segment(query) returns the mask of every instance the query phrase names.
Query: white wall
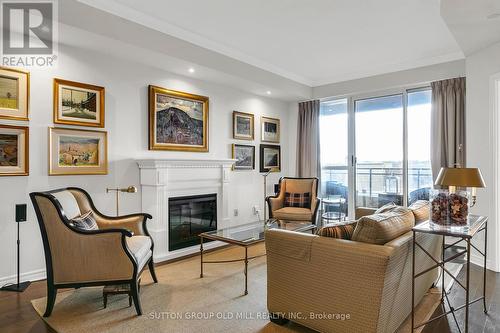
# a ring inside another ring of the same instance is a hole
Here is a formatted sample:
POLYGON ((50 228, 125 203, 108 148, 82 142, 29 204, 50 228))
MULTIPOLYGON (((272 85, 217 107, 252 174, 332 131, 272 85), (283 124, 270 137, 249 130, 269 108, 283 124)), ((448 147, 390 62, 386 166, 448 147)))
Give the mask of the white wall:
MULTIPOLYGON (((252 213, 252 207, 257 204, 262 210, 263 202, 262 176, 258 173, 260 124, 260 115, 281 118, 282 173, 271 175, 268 180, 270 194, 279 176, 288 174, 289 149, 287 133, 289 132, 287 114, 288 103, 247 93, 230 87, 197 80, 193 78, 171 73, 139 62, 123 59, 123 49, 109 41, 109 48, 103 49, 102 53, 70 46, 60 45, 57 69, 31 69, 30 138, 30 177, 0 177, 0 263, 0 285, 13 281, 16 270, 16 225, 14 221, 14 206, 19 203, 28 203, 28 222, 21 224, 21 271, 26 279, 42 278, 45 265, 39 227, 28 194, 33 191, 41 191, 68 186, 79 186, 89 191, 94 199, 97 207, 105 213, 114 214, 114 195, 105 193, 105 187, 139 185, 139 171, 134 159, 141 158, 231 158, 231 143, 255 144, 256 148, 256 171, 232 172, 231 211, 235 208, 239 209, 239 216, 235 218, 235 223, 249 222, 258 219, 252 213), (48 176, 47 146, 48 127, 52 125, 52 86, 54 77, 105 86, 106 92, 106 128, 109 142, 109 174, 104 176, 48 176), (210 97, 209 132, 209 153, 196 153, 157 151, 148 151, 148 103, 147 92, 150 84, 210 97), (252 143, 232 139, 232 110, 254 113, 256 118, 256 140, 252 143)), ((137 212, 141 210, 140 193, 121 195, 122 213, 137 212)), ((98 36, 61 25, 59 34, 83 40, 99 40, 98 36)), ((147 57, 149 53, 143 53, 141 57, 147 57)), ((15 123, 1 120, 0 123, 15 123)))
MULTIPOLYGON (((497 219, 499 218, 497 211, 499 206, 498 197, 495 192, 495 187, 499 180, 495 175, 498 171, 497 164, 495 159, 499 157, 498 152, 498 130, 500 129, 494 121, 494 112, 493 93, 491 86, 494 76, 500 74, 500 42, 494 45, 470 55, 466 59, 467 94, 466 117, 467 163, 469 167, 479 167, 482 172, 487 188, 478 190, 478 204, 473 208, 473 213, 489 216, 489 220, 488 255, 488 267, 500 272, 500 251, 499 247, 500 233, 497 219)), ((478 245, 482 248, 484 243, 481 237, 478 245)), ((495 118, 498 120, 498 113, 495 118)))

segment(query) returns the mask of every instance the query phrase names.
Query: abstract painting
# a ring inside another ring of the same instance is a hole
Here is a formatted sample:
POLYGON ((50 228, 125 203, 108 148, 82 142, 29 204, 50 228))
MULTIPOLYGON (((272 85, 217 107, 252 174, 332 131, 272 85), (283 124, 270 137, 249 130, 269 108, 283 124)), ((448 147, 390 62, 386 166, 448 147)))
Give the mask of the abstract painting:
POLYGON ((29 137, 29 131, 28 127, 4 125, 0 125, 0 176, 28 175, 29 170, 28 165, 29 153, 28 149, 29 137))
POLYGON ((232 144, 232 158, 237 160, 236 161, 233 167, 234 170, 251 170, 255 169, 255 146, 250 145, 246 145, 232 144))
POLYGON ((280 120, 278 119, 266 117, 261 117, 261 141, 266 142, 270 142, 279 143, 280 141, 280 120))
POLYGON ((24 71, 4 67, 0 67, 0 118, 16 120, 28 120, 29 88, 29 73, 24 71))
POLYGON ((55 175, 95 174, 107 174, 107 133, 99 131, 78 130, 63 128, 49 128, 49 145, 50 149, 49 154, 49 175, 55 175))
POLYGON ((59 79, 54 79, 54 123, 62 124, 97 127, 104 127, 104 101, 105 89, 103 87, 59 79))
POLYGON ((275 173, 281 169, 281 151, 279 145, 272 145, 260 144, 260 172, 268 172, 271 168, 275 173))
POLYGON ((249 113, 245 113, 236 111, 233 111, 233 139, 251 140, 255 139, 254 138, 254 115, 249 113))
POLYGON ((166 150, 189 151, 208 152, 208 107, 209 101, 208 97, 195 95, 166 89, 154 86, 149 86, 149 120, 150 124, 149 129, 149 150, 166 150))

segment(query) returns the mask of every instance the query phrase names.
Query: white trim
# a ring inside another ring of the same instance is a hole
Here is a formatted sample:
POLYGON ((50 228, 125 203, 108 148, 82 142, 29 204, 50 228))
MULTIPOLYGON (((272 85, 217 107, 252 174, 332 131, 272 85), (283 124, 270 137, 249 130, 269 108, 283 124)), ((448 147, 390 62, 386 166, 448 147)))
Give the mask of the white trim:
POLYGON ((210 168, 231 167, 236 161, 236 159, 145 159, 136 161, 140 169, 153 169, 176 168, 210 168))
POLYGON ((492 184, 490 185, 491 189, 490 200, 489 204, 490 208, 489 224, 490 230, 489 242, 494 249, 493 257, 490 254, 488 260, 490 263, 489 267, 496 272, 500 272, 500 229, 498 226, 497 220, 500 215, 500 208, 498 203, 500 184, 499 169, 500 165, 499 161, 500 155, 499 134, 500 126, 498 113, 500 112, 500 73, 491 76, 490 81, 490 126, 489 130, 491 147, 490 156, 492 156, 491 160, 492 184))
MULTIPOLYGON (((46 279, 46 270, 44 269, 40 269, 32 271, 29 272, 21 273, 20 280, 21 282, 28 281, 35 281, 42 280, 46 279)), ((4 286, 4 285, 13 283, 17 283, 17 275, 12 275, 10 276, 0 277, 0 286, 4 286)))

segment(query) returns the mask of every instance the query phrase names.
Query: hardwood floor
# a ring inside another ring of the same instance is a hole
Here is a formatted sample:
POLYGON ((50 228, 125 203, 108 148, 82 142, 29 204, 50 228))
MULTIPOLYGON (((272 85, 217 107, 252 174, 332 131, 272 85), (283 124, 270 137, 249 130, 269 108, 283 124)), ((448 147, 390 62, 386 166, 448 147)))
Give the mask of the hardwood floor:
MULTIPOLYGON (((36 313, 31 305, 30 300, 46 296, 46 285, 45 281, 38 281, 33 283, 24 293, 19 293, 0 291, 0 332, 17 333, 55 333, 36 313)), ((500 274, 488 271, 487 280, 487 303, 489 312, 486 316, 483 312, 482 303, 479 302, 471 306, 470 315, 470 333, 500 333, 500 274)), ((424 329, 423 333, 430 333, 434 332, 445 333, 454 333, 459 332, 456 328, 451 314, 447 317, 436 321, 430 324, 424 329)), ((473 299, 481 295, 482 291, 481 275, 483 270, 480 267, 471 265, 471 297, 473 299)), ((450 301, 457 305, 463 304, 465 296, 463 292, 459 286, 455 285, 452 289, 449 295, 450 301)), ((463 309, 457 316, 459 323, 463 326, 463 309)), ((461 280, 464 276, 464 269, 459 276, 461 280)), ((440 314, 441 310, 439 307, 434 315, 440 314)))

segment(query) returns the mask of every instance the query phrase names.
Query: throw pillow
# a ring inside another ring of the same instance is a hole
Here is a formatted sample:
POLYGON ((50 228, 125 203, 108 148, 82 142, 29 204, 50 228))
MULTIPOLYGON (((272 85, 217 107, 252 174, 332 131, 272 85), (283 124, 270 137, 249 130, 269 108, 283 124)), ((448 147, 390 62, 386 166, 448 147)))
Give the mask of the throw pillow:
POLYGON ((88 212, 78 217, 73 218, 70 222, 72 226, 81 230, 98 230, 98 226, 96 221, 91 211, 88 212))
POLYGON ((398 237, 411 230, 416 222, 412 211, 404 207, 396 207, 390 212, 365 216, 360 219, 357 224, 352 237, 352 240, 362 242, 382 245, 398 237))
POLYGON ((418 200, 410 205, 408 208, 413 212, 415 219, 415 223, 418 224, 429 219, 430 213, 430 202, 425 200, 418 200))
POLYGON ((287 207, 291 207, 310 208, 311 206, 311 201, 310 194, 309 192, 303 193, 295 193, 285 192, 285 197, 284 206, 287 207))
POLYGON ((344 224, 336 224, 338 223, 327 224, 321 228, 317 231, 317 235, 325 237, 329 237, 333 238, 350 240, 352 238, 357 222, 358 221, 353 221, 355 222, 351 222, 344 224))
POLYGON ((393 210, 393 209, 397 207, 397 206, 394 202, 390 202, 377 209, 374 213, 375 214, 377 214, 389 212, 393 210))

